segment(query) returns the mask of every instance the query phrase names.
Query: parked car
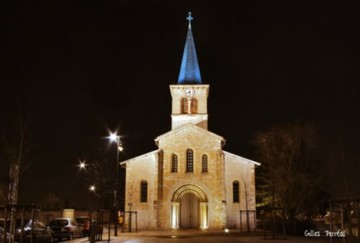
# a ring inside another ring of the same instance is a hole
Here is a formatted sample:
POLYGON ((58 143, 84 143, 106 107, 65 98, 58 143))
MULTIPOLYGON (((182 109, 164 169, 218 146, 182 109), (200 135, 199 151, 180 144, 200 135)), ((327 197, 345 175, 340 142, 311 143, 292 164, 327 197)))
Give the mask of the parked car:
POLYGON ((71 240, 75 237, 81 237, 83 236, 82 232, 82 228, 74 218, 58 218, 54 219, 49 222, 49 227, 52 231, 52 234, 54 239, 58 239, 60 240, 65 238, 69 240, 71 240))
POLYGON ((23 238, 23 242, 30 242, 31 233, 33 235, 33 239, 37 242, 53 242, 53 239, 52 232, 45 224, 38 220, 34 220, 33 224, 31 220, 24 220, 24 227, 22 228, 20 223, 17 221, 15 237, 15 241, 19 242, 21 238, 21 234, 23 238))
POLYGON ((76 221, 82 226, 83 230, 83 236, 90 236, 91 230, 96 234, 101 234, 103 233, 103 229, 102 225, 99 225, 95 219, 91 219, 93 220, 90 222, 90 218, 86 216, 82 216, 84 217, 80 217, 76 218, 76 221))
POLYGON ((82 226, 83 237, 84 236, 89 236, 90 234, 90 229, 91 225, 90 222, 90 218, 85 216, 84 217, 80 217, 76 218, 76 220, 80 226, 82 226))

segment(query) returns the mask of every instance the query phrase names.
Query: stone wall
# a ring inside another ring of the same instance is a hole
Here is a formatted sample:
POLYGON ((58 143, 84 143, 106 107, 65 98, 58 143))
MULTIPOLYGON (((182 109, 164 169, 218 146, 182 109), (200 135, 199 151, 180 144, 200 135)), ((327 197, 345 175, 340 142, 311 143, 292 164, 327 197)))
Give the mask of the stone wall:
POLYGON ((128 211, 131 209, 133 211, 137 211, 138 223, 138 229, 156 229, 157 227, 156 217, 157 197, 157 191, 158 177, 157 171, 158 155, 158 151, 153 152, 149 153, 130 160, 126 164, 126 181, 125 204, 125 210, 128 211), (142 180, 146 181, 148 185, 147 202, 140 202, 140 185, 142 180))
POLYGON ((221 152, 221 137, 215 136, 209 132, 191 127, 187 127, 187 129, 181 129, 174 134, 160 140, 159 147, 164 151, 163 162, 163 171, 164 177, 163 191, 164 199, 162 204, 163 206, 160 220, 162 228, 170 228, 170 215, 171 203, 174 199, 173 197, 175 192, 184 185, 195 185, 200 188, 205 194, 207 198, 208 224, 208 228, 221 229, 225 227, 225 208, 223 202, 225 200, 224 175, 224 170, 221 152), (194 172, 186 172, 186 150, 191 148, 194 152, 194 172), (171 172, 171 159, 173 154, 178 155, 178 172, 174 173, 171 172), (208 158, 208 172, 202 172, 202 155, 206 154, 208 158))
POLYGON ((159 150, 126 161, 126 211, 131 210, 138 212, 138 229, 168 229, 180 227, 178 222, 180 217, 181 197, 188 193, 194 193, 199 201, 199 227, 212 229, 235 228, 241 228, 246 229, 248 221, 251 229, 255 228, 255 164, 249 160, 222 150, 223 138, 193 124, 187 124, 161 136, 156 139, 159 150), (240 202, 235 204, 232 200, 232 184, 234 180, 239 181, 240 189, 240 202), (142 180, 148 182, 148 193, 147 202, 140 202, 140 184, 142 180), (186 172, 186 152, 189 148, 193 150, 193 172, 186 172), (171 172, 172 157, 175 153, 178 158, 178 172, 171 172), (208 172, 202 172, 202 155, 208 156, 208 172), (240 210, 244 210, 242 224, 240 224, 240 210), (249 215, 244 211, 249 210, 249 215))
POLYGON ((254 229, 255 227, 254 221, 256 217, 255 210, 256 210, 255 193, 255 165, 238 156, 230 154, 231 153, 224 152, 225 159, 226 189, 227 226, 229 228, 238 228, 242 227, 242 229, 247 228, 247 216, 249 219, 249 224, 251 229, 254 229), (240 194, 239 192, 240 202, 233 202, 233 182, 238 180, 240 187, 240 194), (242 222, 240 227, 240 210, 244 211, 242 215, 242 222), (248 210, 249 211, 248 215, 245 211, 248 210))

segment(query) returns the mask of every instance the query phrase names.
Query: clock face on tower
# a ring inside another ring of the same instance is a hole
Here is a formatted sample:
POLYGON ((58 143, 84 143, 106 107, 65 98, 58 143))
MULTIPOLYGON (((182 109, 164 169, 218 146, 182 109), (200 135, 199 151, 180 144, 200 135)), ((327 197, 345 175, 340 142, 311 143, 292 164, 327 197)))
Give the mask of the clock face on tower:
POLYGON ((190 98, 194 96, 195 94, 195 90, 192 88, 187 88, 186 90, 185 88, 185 93, 186 97, 190 98))

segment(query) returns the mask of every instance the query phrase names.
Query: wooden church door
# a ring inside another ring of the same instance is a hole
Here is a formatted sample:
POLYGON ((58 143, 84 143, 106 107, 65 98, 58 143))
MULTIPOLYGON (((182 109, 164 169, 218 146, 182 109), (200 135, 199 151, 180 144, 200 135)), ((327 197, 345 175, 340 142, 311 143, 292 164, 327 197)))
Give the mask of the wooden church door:
POLYGON ((185 193, 187 194, 183 195, 180 201, 180 228, 186 229, 199 228, 199 200, 194 193, 185 193))

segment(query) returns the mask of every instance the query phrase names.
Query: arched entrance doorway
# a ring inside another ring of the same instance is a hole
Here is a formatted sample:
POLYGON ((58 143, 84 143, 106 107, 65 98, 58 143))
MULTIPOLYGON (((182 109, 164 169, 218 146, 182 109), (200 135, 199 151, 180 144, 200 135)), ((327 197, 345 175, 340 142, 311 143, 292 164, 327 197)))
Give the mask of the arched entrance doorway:
POLYGON ((180 187, 175 191, 172 198, 171 207, 171 227, 174 229, 185 228, 183 229, 195 228, 199 228, 204 229, 208 228, 208 203, 206 195, 203 190, 199 187, 191 184, 187 184, 180 187))
POLYGON ((199 228, 200 224, 199 223, 199 200, 195 194, 190 192, 183 195, 180 200, 180 228, 187 229, 195 228, 199 228))

